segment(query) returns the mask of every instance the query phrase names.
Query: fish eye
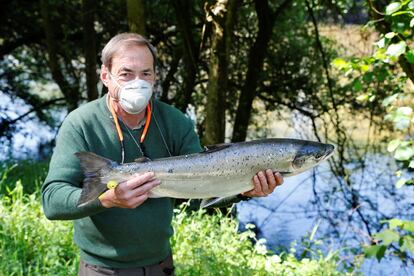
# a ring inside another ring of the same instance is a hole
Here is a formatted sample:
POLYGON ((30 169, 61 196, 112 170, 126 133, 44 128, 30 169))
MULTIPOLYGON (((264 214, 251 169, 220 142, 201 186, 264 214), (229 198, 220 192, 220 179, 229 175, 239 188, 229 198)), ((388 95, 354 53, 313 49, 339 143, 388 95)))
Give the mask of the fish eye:
POLYGON ((297 169, 301 168, 304 164, 306 160, 306 157, 304 156, 300 156, 302 157, 298 157, 293 160, 293 166, 297 169))

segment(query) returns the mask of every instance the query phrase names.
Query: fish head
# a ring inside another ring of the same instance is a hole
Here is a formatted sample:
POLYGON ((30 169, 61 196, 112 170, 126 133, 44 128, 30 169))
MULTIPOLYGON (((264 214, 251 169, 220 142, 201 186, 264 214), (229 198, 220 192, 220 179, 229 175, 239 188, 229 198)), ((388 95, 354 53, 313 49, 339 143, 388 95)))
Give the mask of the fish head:
POLYGON ((311 168, 317 165, 323 161, 329 158, 334 153, 335 147, 334 145, 308 141, 307 141, 299 147, 293 160, 292 165, 293 169, 297 172, 301 172, 311 168))

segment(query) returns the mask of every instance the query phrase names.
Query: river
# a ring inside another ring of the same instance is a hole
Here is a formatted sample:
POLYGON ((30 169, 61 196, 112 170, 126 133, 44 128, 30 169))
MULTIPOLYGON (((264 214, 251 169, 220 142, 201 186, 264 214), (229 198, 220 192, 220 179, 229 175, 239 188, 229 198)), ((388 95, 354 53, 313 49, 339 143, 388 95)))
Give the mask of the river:
MULTIPOLYGON (((277 188, 275 192, 266 198, 255 199, 237 204, 238 216, 242 228, 249 223, 256 225, 258 238, 264 238, 267 242, 268 248, 278 252, 283 248, 290 248, 293 244, 297 249, 297 256, 303 253, 303 247, 301 241, 305 236, 309 236, 315 230, 314 240, 322 242, 319 246, 312 246, 313 250, 321 249, 325 253, 343 248, 359 248, 362 243, 369 243, 367 230, 356 210, 348 207, 347 198, 351 197, 351 190, 342 186, 330 170, 329 165, 326 161, 313 171, 286 178, 284 184, 277 188)), ((370 229, 375 233, 381 223, 379 222, 386 217, 394 217, 402 219, 414 219, 413 203, 414 193, 410 187, 405 187, 398 189, 394 186, 395 178, 392 174, 396 169, 395 161, 386 155, 376 154, 369 154, 366 159, 364 167, 354 166, 351 176, 353 185, 352 192, 359 197, 359 203, 357 207, 369 224, 370 229)), ((378 263, 376 259, 365 259, 360 270, 365 275, 414 275, 414 266, 405 266, 398 258, 386 257, 378 263)), ((340 255, 344 262, 353 263, 355 254, 348 250, 343 250, 340 255)))

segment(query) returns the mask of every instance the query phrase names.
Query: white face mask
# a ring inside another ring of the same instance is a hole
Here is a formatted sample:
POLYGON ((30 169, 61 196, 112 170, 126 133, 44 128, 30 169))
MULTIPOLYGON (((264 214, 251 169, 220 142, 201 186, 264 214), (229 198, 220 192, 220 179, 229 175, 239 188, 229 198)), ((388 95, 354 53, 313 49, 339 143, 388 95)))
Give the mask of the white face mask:
POLYGON ((130 114, 137 114, 143 111, 147 105, 153 93, 152 84, 144 80, 138 79, 132 80, 127 82, 122 86, 119 85, 117 81, 113 78, 116 84, 118 85, 119 89, 117 93, 117 99, 124 110, 125 111, 130 114))

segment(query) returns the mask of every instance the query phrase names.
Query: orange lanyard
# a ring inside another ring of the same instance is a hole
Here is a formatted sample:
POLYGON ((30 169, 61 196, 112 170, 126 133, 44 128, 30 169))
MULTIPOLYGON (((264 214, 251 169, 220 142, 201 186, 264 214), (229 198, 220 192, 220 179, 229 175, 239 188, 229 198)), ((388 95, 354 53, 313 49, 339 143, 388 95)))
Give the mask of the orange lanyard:
MULTIPOLYGON (((109 101, 110 110, 113 117, 118 137, 121 144, 121 155, 122 153, 121 160, 122 158, 121 163, 124 163, 124 150, 125 152, 124 145, 124 138, 123 133, 119 124, 118 118, 116 114, 112 105, 112 101, 109 101)), ((149 102, 146 108, 146 119, 143 131, 140 138, 141 145, 144 141, 146 137, 150 123, 152 115, 151 106, 149 102)))

